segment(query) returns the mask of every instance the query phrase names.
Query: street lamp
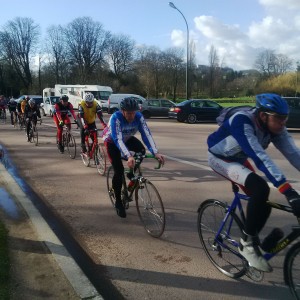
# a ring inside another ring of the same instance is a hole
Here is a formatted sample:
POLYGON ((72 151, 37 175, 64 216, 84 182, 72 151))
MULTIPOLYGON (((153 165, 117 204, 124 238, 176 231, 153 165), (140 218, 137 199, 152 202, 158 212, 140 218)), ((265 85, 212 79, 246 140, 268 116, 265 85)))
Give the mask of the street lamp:
POLYGON ((188 92, 189 78, 188 74, 189 62, 189 29, 188 24, 185 17, 181 11, 175 6, 173 2, 169 2, 169 6, 177 10, 182 16, 183 17, 186 24, 187 32, 187 54, 186 71, 186 99, 188 99, 188 92))
POLYGON ((296 62, 296 68, 297 66, 296 71, 296 84, 295 93, 295 97, 297 97, 298 91, 298 72, 300 68, 299 61, 296 62))

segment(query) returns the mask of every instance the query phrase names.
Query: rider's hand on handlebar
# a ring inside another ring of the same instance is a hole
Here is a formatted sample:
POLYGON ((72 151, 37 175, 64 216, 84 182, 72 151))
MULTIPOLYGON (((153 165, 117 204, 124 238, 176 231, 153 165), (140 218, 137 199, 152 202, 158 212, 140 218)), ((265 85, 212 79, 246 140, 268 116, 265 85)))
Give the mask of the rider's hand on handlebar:
POLYGON ((284 193, 289 203, 293 210, 294 215, 298 217, 300 217, 300 196, 294 189, 290 189, 284 193))
POLYGON ((163 166, 165 162, 164 156, 158 153, 157 154, 156 152, 155 157, 161 164, 163 166))
POLYGON ((59 126, 62 127, 63 127, 64 123, 62 120, 60 121, 59 122, 59 126))
POLYGON ((127 161, 127 164, 128 168, 133 169, 135 165, 135 161, 134 157, 130 156, 127 161))

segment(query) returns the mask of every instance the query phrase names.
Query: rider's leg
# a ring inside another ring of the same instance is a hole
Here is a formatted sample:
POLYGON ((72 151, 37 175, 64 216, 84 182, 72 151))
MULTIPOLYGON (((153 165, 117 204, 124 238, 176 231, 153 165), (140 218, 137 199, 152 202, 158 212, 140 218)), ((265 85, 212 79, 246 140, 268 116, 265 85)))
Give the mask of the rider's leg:
POLYGON ((115 203, 117 213, 119 216, 125 218, 126 216, 126 212, 121 200, 122 180, 123 180, 124 168, 121 158, 121 154, 120 151, 114 143, 105 143, 105 145, 107 149, 108 157, 113 167, 114 171, 114 175, 112 181, 112 185, 116 199, 116 205, 115 203))

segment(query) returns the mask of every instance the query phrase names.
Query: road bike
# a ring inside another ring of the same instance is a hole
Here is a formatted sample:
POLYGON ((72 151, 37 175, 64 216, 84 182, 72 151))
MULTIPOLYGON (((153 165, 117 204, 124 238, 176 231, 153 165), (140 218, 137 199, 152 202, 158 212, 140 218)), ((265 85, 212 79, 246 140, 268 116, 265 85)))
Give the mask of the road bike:
POLYGON ((29 142, 34 143, 36 147, 37 145, 38 147, 38 130, 33 118, 32 118, 28 121, 30 122, 29 124, 30 128, 29 129, 28 138, 29 142))
MULTIPOLYGON (((71 159, 75 159, 76 155, 76 143, 75 139, 73 135, 69 129, 69 127, 64 124, 63 130, 62 139, 62 144, 65 150, 66 148, 71 159)), ((77 123, 70 123, 72 124, 76 124, 77 126, 77 123)), ((58 146, 58 141, 57 144, 58 146)))
MULTIPOLYGON (((230 205, 215 199, 210 199, 206 200, 199 206, 197 223, 200 240, 205 252, 209 259, 216 268, 224 274, 232 278, 238 278, 245 275, 253 280, 258 281, 262 280, 264 273, 250 266, 243 256, 238 251, 240 236, 241 238, 245 222, 245 216, 242 205, 241 200, 249 200, 248 196, 239 192, 239 188, 236 184, 232 183, 234 198, 230 205)), ((285 256, 283 268, 285 282, 289 287, 291 292, 296 299, 300 299, 300 242, 297 242, 288 250, 285 256)), ((292 227, 290 232, 277 242, 278 243, 264 254, 266 261, 271 259, 297 239, 300 235, 300 219, 298 219, 298 225, 292 227)), ((292 213, 292 207, 269 201, 267 203, 273 208, 292 213)))
POLYGON ((96 129, 97 128, 89 130, 89 135, 85 135, 85 143, 87 151, 86 153, 81 152, 81 157, 83 162, 86 167, 90 167, 90 161, 94 159, 94 163, 96 166, 98 174, 103 175, 105 174, 106 170, 107 161, 105 151, 103 146, 99 143, 98 142, 98 136, 97 132, 100 130, 96 129))
MULTIPOLYGON (((135 153, 134 156, 135 162, 135 166, 134 170, 124 169, 121 195, 121 199, 126 210, 129 208, 129 204, 135 197, 135 201, 138 215, 146 231, 152 236, 158 238, 163 234, 165 227, 165 212, 163 202, 159 193, 153 183, 142 175, 141 166, 143 158, 156 158, 151 154, 142 155, 141 153, 135 153), (127 173, 133 173, 133 177, 130 179, 131 185, 127 186, 126 177, 128 181, 127 173)), ((112 185, 112 179, 114 174, 114 170, 112 166, 109 166, 107 173, 107 186, 109 197, 114 208, 115 206, 116 199, 112 185)), ((158 166, 154 168, 159 169, 162 163, 158 162, 158 166)))
POLYGON ((25 122, 24 115, 23 113, 19 113, 18 118, 18 125, 20 130, 21 130, 25 128, 25 122))
POLYGON ((11 122, 14 127, 15 128, 16 128, 18 120, 17 116, 17 112, 15 111, 10 111, 11 118, 11 122))

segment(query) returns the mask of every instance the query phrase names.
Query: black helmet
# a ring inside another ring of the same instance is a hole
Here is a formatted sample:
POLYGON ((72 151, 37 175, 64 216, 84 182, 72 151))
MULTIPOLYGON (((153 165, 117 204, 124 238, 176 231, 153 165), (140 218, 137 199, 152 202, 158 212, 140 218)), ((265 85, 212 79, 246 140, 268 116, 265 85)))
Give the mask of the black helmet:
POLYGON ((130 111, 135 111, 139 110, 139 107, 137 101, 134 97, 126 97, 120 102, 120 106, 121 110, 130 111))
POLYGON ((67 95, 62 95, 60 99, 64 101, 64 102, 68 102, 69 98, 67 95))

